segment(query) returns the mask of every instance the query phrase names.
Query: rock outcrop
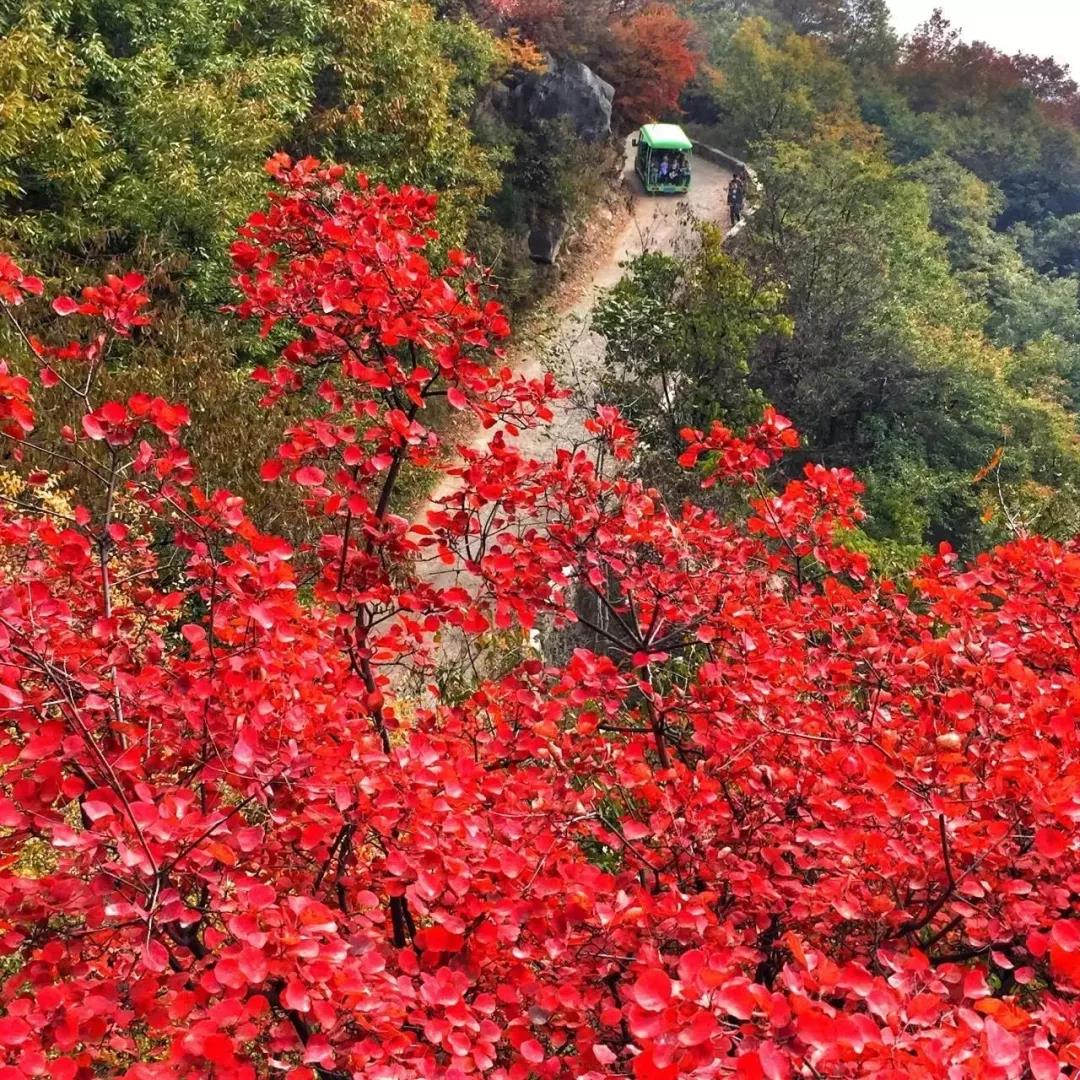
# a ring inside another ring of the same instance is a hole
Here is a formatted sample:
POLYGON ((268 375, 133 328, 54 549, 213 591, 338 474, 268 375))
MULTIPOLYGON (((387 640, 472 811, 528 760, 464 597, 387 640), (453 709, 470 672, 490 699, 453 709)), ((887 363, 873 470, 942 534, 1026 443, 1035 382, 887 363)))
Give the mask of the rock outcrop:
MULTIPOLYGON (((509 85, 504 83, 488 95, 484 107, 513 124, 527 130, 534 130, 544 122, 563 121, 578 137, 587 142, 598 143, 611 136, 612 108, 614 89, 580 61, 549 59, 545 72, 520 75, 509 85)), ((570 222, 564 214, 550 212, 541 216, 532 227, 528 237, 529 256, 537 263, 555 264, 569 230, 570 222)))
POLYGON ((598 142, 610 136, 614 89, 583 63, 571 60, 561 61, 551 60, 547 72, 523 79, 511 92, 512 107, 518 122, 528 126, 551 120, 566 120, 581 138, 590 142, 598 142))
POLYGON ((569 227, 569 223, 564 217, 552 216, 540 220, 531 230, 528 238, 529 254, 534 261, 546 264, 552 264, 556 261, 569 227))

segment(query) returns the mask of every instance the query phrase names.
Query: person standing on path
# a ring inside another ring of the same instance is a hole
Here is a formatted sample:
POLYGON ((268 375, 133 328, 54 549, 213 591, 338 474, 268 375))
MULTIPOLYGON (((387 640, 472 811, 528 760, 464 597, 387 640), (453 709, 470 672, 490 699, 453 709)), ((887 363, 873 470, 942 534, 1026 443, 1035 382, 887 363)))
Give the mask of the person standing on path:
POLYGON ((728 185, 727 197, 731 227, 735 226, 741 218, 745 197, 745 183, 740 173, 736 173, 728 185))

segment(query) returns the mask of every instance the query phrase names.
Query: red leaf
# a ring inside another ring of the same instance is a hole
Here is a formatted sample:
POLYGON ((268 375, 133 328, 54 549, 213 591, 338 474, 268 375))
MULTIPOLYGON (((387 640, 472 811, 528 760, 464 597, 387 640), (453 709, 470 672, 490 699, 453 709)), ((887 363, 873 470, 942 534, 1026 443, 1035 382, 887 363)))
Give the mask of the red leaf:
POLYGON ((94 440, 103 440, 106 436, 106 431, 96 416, 92 414, 84 414, 82 418, 82 427, 87 436, 94 440))
POLYGON ((19 1046, 29 1038, 31 1031, 29 1024, 22 1017, 4 1016, 0 1018, 0 1044, 10 1047, 19 1046))
POLYGON ((797 1022, 797 1030, 799 1038, 806 1044, 816 1049, 823 1049, 831 1047, 836 1041, 837 1027, 835 1020, 818 1011, 810 1011, 800 1016, 797 1022))
POLYGON ((0 796, 0 828, 18 828, 26 823, 27 818, 10 798, 0 796))
POLYGON ((263 481, 267 482, 271 482, 278 479, 283 471, 284 463, 279 458, 272 458, 264 462, 260 469, 260 476, 263 481))
POLYGON ((714 996, 714 1003, 730 1015, 740 1020, 749 1020, 757 1007, 757 1002, 750 990, 748 981, 734 980, 723 985, 714 996))
POLYGON ((973 713, 974 704, 971 696, 966 690, 953 690, 948 692, 942 701, 942 706, 944 713, 954 719, 963 719, 968 717, 973 713))
POLYGON ((527 1039, 521 1044, 520 1051, 525 1060, 534 1064, 542 1064, 546 1056, 543 1046, 535 1039, 527 1039))
POLYGON ((281 1002, 284 1007, 304 1014, 310 1010, 311 1004, 308 993, 303 983, 296 979, 290 979, 281 993, 281 1002))
POLYGON ((169 965, 169 955, 163 944, 155 939, 150 939, 144 946, 142 953, 142 963, 144 968, 151 972, 158 973, 165 971, 169 965))
POLYGON ((52 304, 53 309, 59 316, 69 316, 77 312, 80 306, 74 299, 66 296, 60 296, 55 299, 52 304))
POLYGON ((241 952, 237 961, 239 969, 250 984, 260 984, 266 979, 269 973, 269 964, 267 958, 261 950, 251 947, 245 947, 241 952))
POLYGON ((636 1080, 676 1080, 680 1071, 677 1065, 670 1063, 662 1065, 657 1062, 653 1046, 647 1045, 634 1060, 633 1069, 636 1080))
POLYGON ((1043 827, 1035 831, 1035 846, 1039 853, 1049 859, 1057 859, 1064 855, 1069 848, 1070 844, 1069 837, 1059 829, 1043 827))
POLYGON ((659 1011, 665 1008, 670 1001, 672 992, 672 982, 665 972, 659 969, 654 968, 647 970, 640 975, 630 989, 630 997, 642 1008, 648 1011, 659 1011))
POLYGON ((83 812, 91 822, 96 822, 104 818, 115 814, 114 808, 110 805, 102 800, 86 799, 81 804, 83 812))
POLYGON ((1058 1080, 1062 1074, 1057 1057, 1047 1049, 1035 1047, 1029 1051, 1028 1058, 1032 1076, 1032 1080, 1058 1080))
POLYGON ((216 1065, 227 1066, 234 1064, 236 1059, 234 1048, 232 1041, 227 1035, 220 1033, 213 1033, 204 1037, 202 1044, 202 1054, 210 1062, 216 1065))
POLYGON ((1005 1069, 1010 1069, 1019 1063, 1021 1055, 1020 1041, 1012 1034, 995 1021, 991 1016, 985 1020, 984 1031, 987 1050, 987 1061, 992 1064, 1005 1069))
POLYGON ((126 407, 119 402, 113 401, 108 401, 101 405, 97 411, 97 414, 101 419, 110 424, 120 424, 126 421, 128 417, 128 413, 126 407))
POLYGON ((1080 920, 1074 919, 1063 919, 1054 922, 1051 932, 1052 941, 1066 952, 1080 952, 1080 920))
POLYGON ((24 696, 19 688, 0 681, 0 707, 18 707, 23 705, 24 701, 24 696))
POLYGON ((310 487, 321 485, 325 478, 325 473, 319 468, 312 466, 306 466, 298 469, 293 476, 293 480, 301 486, 310 487))

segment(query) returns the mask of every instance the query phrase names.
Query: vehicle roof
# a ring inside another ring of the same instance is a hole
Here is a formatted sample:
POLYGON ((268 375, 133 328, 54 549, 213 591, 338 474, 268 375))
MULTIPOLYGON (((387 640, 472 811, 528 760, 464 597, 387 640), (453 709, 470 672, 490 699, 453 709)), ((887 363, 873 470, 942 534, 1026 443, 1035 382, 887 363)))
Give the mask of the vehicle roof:
POLYGON ((692 149, 692 142, 679 125, 667 123, 644 124, 641 129, 641 137, 645 143, 655 149, 661 149, 687 151, 692 149))

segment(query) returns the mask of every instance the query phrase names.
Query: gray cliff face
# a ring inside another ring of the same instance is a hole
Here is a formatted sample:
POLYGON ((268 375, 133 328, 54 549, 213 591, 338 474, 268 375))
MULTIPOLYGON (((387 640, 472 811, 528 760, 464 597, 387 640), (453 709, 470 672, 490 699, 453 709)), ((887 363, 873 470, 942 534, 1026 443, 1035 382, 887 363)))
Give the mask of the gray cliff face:
MULTIPOLYGON (((580 61, 548 58, 548 68, 544 73, 520 75, 512 85, 502 84, 489 93, 483 106, 512 124, 527 130, 534 130, 544 123, 563 122, 582 140, 589 143, 599 143, 611 137, 614 88, 580 61)), ((551 264, 557 260, 571 224, 568 218, 557 212, 543 212, 534 223, 528 238, 529 255, 537 262, 551 264)))
MULTIPOLYGON (((598 143, 610 137, 614 89, 582 62, 570 60, 558 61, 551 58, 547 72, 526 78, 510 92, 508 104, 517 121, 527 127, 550 121, 566 121, 585 142, 598 143)), ((538 263, 555 263, 569 228, 569 221, 559 215, 547 215, 533 227, 528 240, 530 256, 538 263)))
POLYGON ((523 122, 535 124, 545 121, 564 119, 569 122, 580 137, 589 142, 598 142, 610 136, 614 89, 580 61, 551 61, 547 72, 523 80, 511 93, 515 111, 523 122))
POLYGON ((546 264, 555 264, 569 227, 569 222, 562 217, 552 216, 539 221, 531 230, 528 239, 529 254, 534 261, 546 264))

